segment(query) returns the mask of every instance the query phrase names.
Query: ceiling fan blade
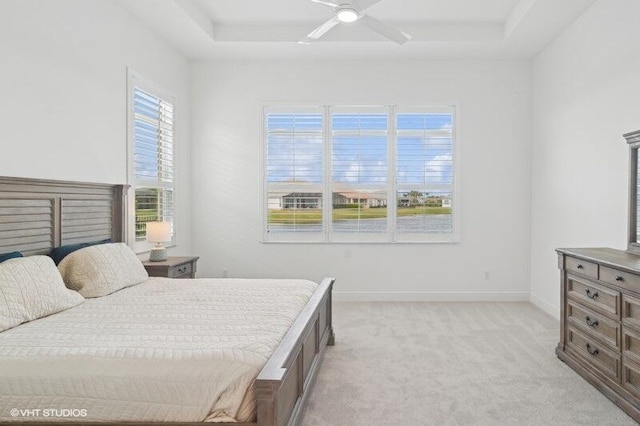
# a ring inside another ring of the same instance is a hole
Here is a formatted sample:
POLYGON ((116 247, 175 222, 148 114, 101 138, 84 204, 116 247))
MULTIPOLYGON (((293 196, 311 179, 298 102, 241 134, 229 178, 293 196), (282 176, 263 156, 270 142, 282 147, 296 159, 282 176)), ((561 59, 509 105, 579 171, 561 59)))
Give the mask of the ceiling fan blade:
MULTIPOLYGON (((340 6, 340 5, 334 2, 326 0, 310 0, 311 2, 325 5, 330 7, 337 8, 340 6)), ((375 1, 379 1, 381 0, 377 0, 375 1)))
POLYGON ((325 22, 306 36, 300 43, 309 43, 317 40, 340 23, 336 15, 334 17, 325 22))
POLYGON ((363 24, 375 32, 399 44, 403 44, 408 41, 412 39, 412 36, 401 31, 392 26, 389 25, 382 22, 377 19, 367 15, 364 15, 358 20, 363 24))
MULTIPOLYGON (((361 12, 376 4, 380 2, 382 0, 356 0, 357 2, 357 7, 361 12)), ((313 1, 315 0, 310 0, 313 1)))

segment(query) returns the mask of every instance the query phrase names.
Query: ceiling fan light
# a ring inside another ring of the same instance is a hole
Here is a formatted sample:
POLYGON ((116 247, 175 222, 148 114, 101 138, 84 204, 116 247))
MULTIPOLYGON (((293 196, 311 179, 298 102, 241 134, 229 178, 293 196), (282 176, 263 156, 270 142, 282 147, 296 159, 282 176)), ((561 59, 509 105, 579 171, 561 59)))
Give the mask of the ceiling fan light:
POLYGON ((347 8, 343 8, 339 9, 337 13, 337 17, 340 22, 346 23, 350 23, 354 22, 359 19, 360 15, 359 14, 355 9, 348 7, 347 8))

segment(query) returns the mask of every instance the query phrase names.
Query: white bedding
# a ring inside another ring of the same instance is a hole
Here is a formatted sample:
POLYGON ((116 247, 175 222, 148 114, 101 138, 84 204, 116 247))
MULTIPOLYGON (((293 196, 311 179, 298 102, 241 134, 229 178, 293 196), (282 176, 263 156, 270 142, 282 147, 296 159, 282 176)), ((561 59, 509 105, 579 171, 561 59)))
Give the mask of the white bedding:
POLYGON ((255 402, 251 384, 318 285, 306 280, 262 280, 216 279, 174 280, 160 278, 152 278, 143 283, 100 298, 89 299, 77 307, 0 332, 0 421, 22 420, 191 421, 252 421, 255 413, 255 402))

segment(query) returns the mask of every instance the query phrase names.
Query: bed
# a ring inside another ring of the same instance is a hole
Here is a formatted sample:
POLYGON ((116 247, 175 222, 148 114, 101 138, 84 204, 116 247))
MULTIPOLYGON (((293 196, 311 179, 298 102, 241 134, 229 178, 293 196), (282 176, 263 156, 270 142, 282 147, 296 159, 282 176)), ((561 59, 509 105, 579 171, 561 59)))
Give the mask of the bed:
MULTIPOLYGON (((292 425, 298 423, 327 346, 334 344, 331 312, 331 294, 334 278, 326 278, 319 284, 301 280, 217 280, 213 279, 177 280, 155 278, 104 297, 88 299, 82 304, 61 313, 27 323, 0 333, 0 338, 4 338, 4 349, 0 348, 0 359, 6 354, 0 372, 7 379, 3 394, 5 412, 21 402, 19 392, 9 399, 4 393, 19 388, 24 377, 11 374, 24 368, 23 358, 37 354, 40 366, 30 367, 39 378, 45 405, 47 392, 54 393, 56 383, 65 382, 71 398, 65 404, 74 403, 73 396, 86 395, 97 398, 95 407, 102 406, 105 414, 85 419, 118 422, 125 420, 199 422, 211 419, 222 425, 292 425), (104 357, 111 349, 108 342, 124 336, 136 345, 124 348, 124 352, 156 351, 165 355, 157 358, 111 356, 100 379, 113 376, 121 387, 109 382, 103 389, 95 383, 97 379, 86 372, 96 368, 90 362, 92 353, 104 357), (239 423, 223 409, 206 412, 211 406, 209 393, 221 399, 232 394, 240 395, 239 416, 245 423, 239 423), (250 333, 228 333, 234 316, 243 317, 255 315, 250 322, 258 328, 259 339, 247 340, 250 333), (136 398, 149 402, 150 389, 160 389, 163 394, 155 414, 147 417, 136 412, 136 398), (212 351, 218 356, 236 355, 249 361, 225 364, 224 375, 212 368, 212 351), (211 341, 197 343, 198 327, 211 328, 214 324, 219 334, 207 337, 211 341), (163 306, 162 312, 176 320, 162 328, 154 319, 154 312, 163 306), (96 331, 94 327, 101 331, 94 345, 67 342, 82 342, 80 330, 88 330, 87 338, 96 331), (123 403, 119 406, 112 401, 98 399, 109 393, 121 396, 123 403), (288 298, 289 313, 279 311, 279 297, 288 298), (70 364, 69 353, 85 355, 70 364), (135 306, 134 327, 125 318, 130 316, 135 306), (183 299, 182 308, 166 301, 183 299), (167 400, 167 395, 180 395, 177 401, 167 400), (236 368, 237 374, 230 378, 225 374, 236 368), (63 337, 65 330, 71 330, 75 335, 63 337), (126 377, 135 377, 136 388, 126 377), (72 324, 83 324, 84 328, 73 328, 72 324), (171 377, 172 370, 176 370, 181 374, 171 377), (284 291, 269 291, 270 286, 284 291), (216 389, 212 382, 223 384, 216 389), (152 320, 144 324, 142 317, 152 320), (79 393, 73 389, 85 389, 79 393)), ((12 178, 0 178, 0 252, 20 251, 27 255, 47 254, 53 247, 110 238, 115 242, 124 241, 126 194, 126 186, 12 178)), ((0 413, 0 419, 9 420, 6 413, 0 413)), ((22 418, 30 421, 43 418, 22 418)))

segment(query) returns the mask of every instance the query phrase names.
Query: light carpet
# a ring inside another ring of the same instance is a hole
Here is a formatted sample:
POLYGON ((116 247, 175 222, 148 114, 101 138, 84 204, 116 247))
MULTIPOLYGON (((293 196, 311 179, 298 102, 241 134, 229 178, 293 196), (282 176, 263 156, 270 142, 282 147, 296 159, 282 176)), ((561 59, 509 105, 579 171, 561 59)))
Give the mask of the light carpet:
POLYGON ((334 327, 336 334, 336 345, 328 348, 316 383, 312 390, 302 423, 306 426, 333 425, 572 425, 636 425, 633 420, 555 356, 554 350, 559 338, 559 322, 529 303, 334 303, 334 327))

